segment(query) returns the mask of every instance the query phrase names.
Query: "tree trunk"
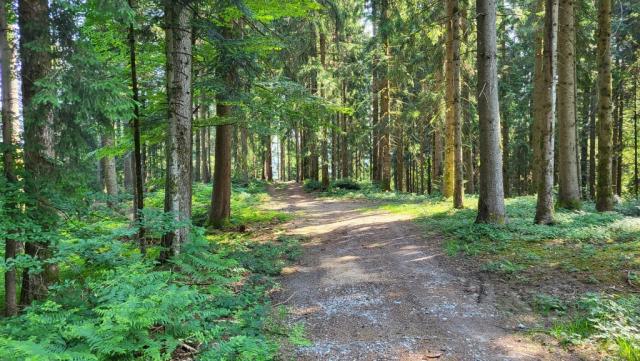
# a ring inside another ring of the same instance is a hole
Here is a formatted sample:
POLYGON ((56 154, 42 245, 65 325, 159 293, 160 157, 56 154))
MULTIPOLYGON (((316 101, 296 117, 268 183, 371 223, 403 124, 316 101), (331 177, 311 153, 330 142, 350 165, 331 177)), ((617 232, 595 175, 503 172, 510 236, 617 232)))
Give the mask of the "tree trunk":
POLYGON ((614 204, 612 177, 612 138, 611 101, 612 86, 611 63, 611 22, 612 0, 598 0, 598 34, 597 53, 598 75, 597 85, 599 93, 598 100, 598 128, 597 132, 598 140, 598 169, 597 180, 596 209, 601 212, 613 210, 614 204))
POLYGON ((616 154, 617 161, 616 162, 617 168, 615 181, 616 187, 616 191, 618 196, 622 196, 622 187, 623 165, 624 139, 623 135, 624 117, 624 76, 622 76, 620 87, 619 99, 618 104, 618 121, 616 131, 617 131, 616 154))
MULTIPOLYGON (((269 181, 273 181, 272 160, 271 139, 271 135, 266 135, 268 136, 264 136, 263 143, 263 179, 269 181)), ((217 153, 216 156, 217 159, 217 153)))
POLYGON ((396 119, 396 127, 395 136, 396 150, 395 154, 396 158, 396 191, 401 192, 406 192, 407 188, 407 182, 409 181, 404 179, 406 166, 405 164, 404 143, 403 125, 401 124, 399 119, 396 119))
POLYGON ((443 196, 448 198, 453 196, 454 207, 459 209, 463 208, 464 180, 462 150, 461 103, 460 96, 461 92, 460 85, 460 11, 458 0, 446 0, 448 24, 447 41, 446 82, 446 95, 447 99, 446 118, 445 163, 443 185, 443 196))
MULTIPOLYGON (((233 129, 233 125, 230 124, 216 125, 215 153, 214 164, 213 185, 211 205, 208 217, 208 226, 216 228, 222 228, 229 220, 231 213, 230 201, 231 197, 231 160, 232 146, 231 141, 233 129)), ((231 107, 225 100, 219 98, 216 106, 218 117, 224 119, 231 115, 231 107)), ((227 82, 227 86, 233 85, 233 82, 227 82)))
MULTIPOLYGON (((25 179, 25 193, 31 199, 37 199, 36 205, 27 209, 30 216, 42 229, 43 234, 55 227, 58 217, 48 197, 48 190, 55 175, 53 117, 50 105, 32 102, 39 90, 36 82, 46 76, 51 70, 51 59, 48 47, 51 42, 49 31, 49 9, 47 0, 20 0, 18 7, 20 38, 20 47, 22 90, 22 104, 24 124, 24 161, 26 174, 25 179), (33 48, 34 43, 39 45, 33 48)), ((37 299, 42 299, 46 296, 48 284, 57 279, 57 266, 53 264, 44 265, 44 272, 30 272, 26 268, 23 274, 20 303, 25 306, 37 299)), ((42 261, 46 260, 51 254, 47 240, 36 240, 25 243, 25 254, 42 261)))
MULTIPOLYGON (((379 127, 380 119, 379 108, 378 79, 378 74, 377 69, 379 65, 379 59, 377 43, 376 41, 373 51, 372 66, 372 73, 371 90, 372 94, 371 98, 372 102, 372 145, 371 170, 373 183, 379 184, 380 180, 379 154, 380 150, 379 127)), ((371 1, 372 15, 372 35, 373 39, 377 39, 378 35, 377 1, 373 0, 371 1)))
MULTIPOLYGON (((0 4, 0 78, 2 82, 2 137, 4 145, 3 156, 3 167, 6 180, 12 185, 18 182, 15 172, 15 149, 19 140, 18 131, 19 127, 18 122, 19 111, 18 98, 18 84, 15 75, 15 55, 11 30, 7 20, 6 4, 3 0, 0 4)), ((4 312, 7 317, 18 315, 17 297, 17 274, 15 268, 10 268, 5 271, 4 278, 4 312)), ((13 260, 17 255, 18 243, 12 238, 10 234, 6 234, 4 238, 5 244, 5 261, 13 260)), ((11 200, 4 205, 10 215, 18 211, 17 205, 11 200)))
POLYGON ((432 174, 432 178, 435 182, 439 189, 441 177, 442 177, 443 147, 442 137, 441 133, 440 124, 435 124, 433 128, 433 159, 432 163, 433 167, 432 174))
POLYGON ((132 152, 129 152, 124 155, 123 161, 124 189, 128 192, 133 191, 133 163, 132 159, 133 155, 132 152))
POLYGON ((480 180, 478 210, 476 223, 494 223, 501 224, 506 222, 506 216, 505 212, 502 173, 502 162, 500 148, 500 125, 497 68, 496 54, 497 50, 496 41, 496 7, 495 0, 476 0, 477 22, 477 59, 478 75, 477 92, 480 132, 480 180))
POLYGON ((201 171, 202 167, 201 162, 201 129, 197 128, 194 135, 195 141, 195 163, 193 168, 194 172, 194 181, 197 182, 201 181, 201 171))
POLYGON ((389 36, 387 26, 389 15, 389 0, 381 0, 381 28, 382 26, 381 36, 384 52, 387 55, 381 65, 379 82, 380 88, 380 152, 379 156, 380 164, 380 178, 381 176, 380 187, 382 191, 391 191, 391 157, 390 150, 391 146, 390 141, 390 94, 388 74, 389 70, 389 58, 391 54, 391 48, 389 44, 389 36))
POLYGON ((575 47, 574 0, 560 0, 559 8, 558 51, 558 134, 559 147, 558 152, 559 168, 559 181, 558 204, 561 208, 580 209, 580 195, 577 144, 575 85, 575 47))
POLYGON ((638 84, 637 73, 634 79, 633 97, 634 109, 633 125, 634 153, 634 192, 636 199, 638 199, 639 193, 639 185, 638 158, 638 121, 637 98, 637 82, 638 84))
POLYGON ((589 98, 590 98, 589 113, 589 155, 589 196, 591 200, 596 200, 596 131, 597 127, 596 122, 596 95, 592 94, 589 98))
POLYGON ((619 140, 618 136, 619 112, 619 105, 620 89, 618 89, 613 91, 613 102, 612 106, 613 110, 613 121, 612 125, 613 129, 612 142, 612 165, 611 169, 612 175, 611 174, 612 179, 613 193, 616 194, 618 193, 617 189, 618 169, 618 153, 617 155, 619 140))
POLYGON ((285 181, 286 177, 286 168, 285 170, 286 158, 285 137, 281 137, 280 139, 279 146, 280 152, 279 171, 279 175, 278 179, 281 181, 285 181))
MULTIPOLYGON (((348 116, 345 114, 342 115, 341 134, 340 152, 341 158, 341 178, 349 178, 350 174, 350 167, 348 147, 348 116)), ((347 106, 346 92, 347 86, 346 81, 342 80, 342 102, 343 106, 347 106)))
POLYGON ((587 199, 588 197, 588 192, 587 188, 589 183, 589 140, 590 110, 591 86, 583 94, 583 103, 582 126, 580 130, 580 136, 578 137, 580 144, 580 158, 579 162, 580 166, 580 192, 582 198, 587 199))
MULTIPOLYGON (((248 156, 248 132, 247 128, 243 126, 244 127, 240 127, 240 142, 241 156, 239 160, 239 165, 242 181, 244 184, 248 185, 249 181, 248 156)), ((291 158, 289 155, 289 159, 291 158)))
MULTIPOLYGON (((168 119, 166 161, 165 203, 164 210, 173 214, 175 221, 180 222, 190 221, 191 215, 191 190, 192 112, 191 75, 192 59, 191 19, 192 17, 191 8, 176 2, 165 0, 165 23, 167 59, 166 69, 168 106, 168 119)), ((182 244, 189 242, 189 226, 183 226, 169 232, 163 236, 162 244, 165 249, 161 252, 161 260, 166 260, 170 257, 180 254, 182 244)))
POLYGON ((302 174, 303 172, 302 157, 300 133, 299 127, 295 129, 295 133, 296 161, 296 182, 300 184, 303 180, 303 176, 302 174))
MULTIPOLYGON (((506 40, 509 35, 506 28, 507 19, 504 17, 500 23, 501 56, 500 63, 501 63, 500 76, 499 99, 504 99, 503 106, 501 110, 502 155, 503 163, 502 171, 503 173, 503 185, 505 198, 511 197, 511 190, 512 186, 511 175, 511 159, 509 154, 510 150, 510 121, 508 111, 508 104, 506 104, 506 92, 508 72, 508 63, 506 51, 507 49, 506 40)), ((505 0, 500 0, 500 7, 504 9, 505 7, 505 0)))
MULTIPOLYGON (((211 168, 210 170, 211 158, 210 146, 211 138, 211 126, 206 126, 200 130, 201 136, 201 168, 202 166, 201 174, 202 182, 206 184, 211 183, 211 168)), ((206 119, 208 116, 208 107, 204 105, 204 93, 201 97, 200 119, 206 119)))
POLYGON ((553 195, 554 173, 554 132, 556 85, 555 81, 557 60, 557 34, 558 0, 545 0, 544 39, 542 73, 543 82, 536 84, 542 84, 543 88, 537 88, 533 91, 539 94, 539 103, 535 119, 538 136, 538 143, 533 145, 538 148, 539 161, 537 165, 537 195, 536 214, 534 220, 536 224, 553 224, 553 195))
MULTIPOLYGON (((101 169, 104 179, 103 181, 105 186, 107 197, 107 203, 110 207, 114 207, 117 205, 118 189, 115 158, 111 156, 106 156, 101 159, 102 165, 101 169)), ((114 133, 112 125, 107 123, 104 134, 101 137, 101 146, 104 147, 110 148, 114 147, 114 133)), ((110 121, 106 122, 110 123, 110 121)))
MULTIPOLYGON (((544 90, 545 86, 544 79, 544 25, 537 25, 535 41, 535 52, 534 73, 532 98, 533 110, 532 114, 533 121, 531 127, 531 145, 533 160, 531 169, 532 177, 532 186, 534 193, 537 189, 539 174, 539 166, 541 157, 540 152, 540 137, 541 131, 539 128, 540 125, 538 120, 543 112, 544 98, 545 94, 544 90)), ((545 6, 545 0, 537 0, 536 13, 543 13, 545 6)), ((540 23, 539 19, 535 23, 540 23)))

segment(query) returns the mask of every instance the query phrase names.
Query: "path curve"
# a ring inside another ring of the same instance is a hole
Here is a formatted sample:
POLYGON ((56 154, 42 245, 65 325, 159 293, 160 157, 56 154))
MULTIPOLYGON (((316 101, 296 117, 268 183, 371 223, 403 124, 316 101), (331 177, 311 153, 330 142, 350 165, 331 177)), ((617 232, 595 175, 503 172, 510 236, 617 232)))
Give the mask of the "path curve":
POLYGON ((459 267, 442 253, 442 240, 437 237, 427 237, 408 216, 377 211, 362 210, 370 203, 362 201, 316 198, 303 192, 298 185, 289 184, 272 188, 272 208, 296 213, 295 219, 286 226, 287 233, 306 237, 302 259, 281 280, 283 289, 277 298, 290 308, 290 322, 302 322, 313 346, 288 350, 282 359, 311 360, 483 360, 573 360, 571 356, 551 346, 543 346, 507 326, 510 322, 499 314, 491 285, 483 281, 481 274, 469 274, 464 267, 459 267))

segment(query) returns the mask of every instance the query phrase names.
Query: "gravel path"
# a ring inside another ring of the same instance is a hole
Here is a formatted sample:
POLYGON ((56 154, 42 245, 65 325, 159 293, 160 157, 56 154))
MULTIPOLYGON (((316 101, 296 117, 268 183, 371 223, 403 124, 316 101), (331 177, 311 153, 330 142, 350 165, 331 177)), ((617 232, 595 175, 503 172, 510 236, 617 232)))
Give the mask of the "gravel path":
POLYGON ((290 307, 290 322, 302 322, 313 346, 284 351, 283 359, 312 360, 573 360, 572 356, 550 346, 543 346, 513 328, 513 322, 503 318, 497 308, 491 284, 484 282, 480 274, 471 274, 442 253, 441 239, 437 237, 427 238, 408 216, 375 211, 362 211, 368 204, 361 201, 315 198, 303 192, 299 186, 288 185, 283 189, 272 189, 273 208, 297 213, 296 219, 286 226, 288 234, 307 236, 302 260, 282 277, 283 292, 277 297, 290 307))

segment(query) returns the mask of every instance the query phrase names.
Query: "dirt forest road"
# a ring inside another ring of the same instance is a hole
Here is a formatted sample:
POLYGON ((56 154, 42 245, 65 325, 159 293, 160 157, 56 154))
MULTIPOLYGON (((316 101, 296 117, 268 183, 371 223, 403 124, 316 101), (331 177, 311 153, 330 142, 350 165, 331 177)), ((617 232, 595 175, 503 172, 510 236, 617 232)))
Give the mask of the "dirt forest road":
POLYGON ((284 360, 470 360, 573 360, 572 356, 552 347, 531 340, 498 311, 491 284, 484 282, 479 274, 471 274, 442 253, 442 240, 434 236, 428 237, 406 216, 362 209, 370 204, 362 201, 316 198, 303 192, 299 186, 290 184, 273 188, 271 207, 297 213, 295 219, 287 227, 287 234, 306 236, 303 257, 281 281, 283 289, 276 299, 290 308, 290 322, 302 322, 305 326, 306 335, 314 345, 285 351, 284 360))

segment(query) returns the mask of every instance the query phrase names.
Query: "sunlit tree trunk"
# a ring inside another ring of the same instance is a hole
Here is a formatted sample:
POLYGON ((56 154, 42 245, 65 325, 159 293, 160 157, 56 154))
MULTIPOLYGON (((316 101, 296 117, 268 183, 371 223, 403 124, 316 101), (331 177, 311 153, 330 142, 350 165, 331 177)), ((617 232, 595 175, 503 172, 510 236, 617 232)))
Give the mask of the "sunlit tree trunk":
MULTIPOLYGON (((192 64, 192 53, 191 24, 192 12, 191 8, 178 2, 165 0, 165 25, 167 60, 166 67, 168 107, 168 121, 167 134, 165 198, 164 211, 173 214, 175 221, 180 222, 191 220, 191 186, 192 114, 191 72, 192 64)), ((182 245, 189 242, 189 226, 183 226, 164 234, 162 242, 164 248, 160 259, 165 260, 180 253, 182 245)))
MULTIPOLYGON (((236 63, 226 64, 223 68, 226 73, 224 75, 225 91, 217 94, 216 99, 216 114, 220 122, 216 127, 214 167, 213 174, 213 185, 211 203, 209 210, 207 226, 221 229, 229 221, 231 214, 231 188, 232 166, 232 151, 233 123, 231 118, 233 110, 231 103, 234 99, 231 97, 238 92, 238 77, 236 63)), ((229 27, 224 27, 221 32, 226 44, 234 42, 234 29, 238 25, 232 24, 233 28, 229 27)), ((231 59, 230 54, 225 54, 225 59, 231 59)))
POLYGON ((496 23, 496 5, 495 0, 476 0, 477 22, 477 65, 478 75, 477 92, 480 132, 480 176, 478 210, 476 223, 494 223, 501 224, 506 222, 502 175, 502 162, 500 148, 500 122, 498 92, 496 23))
MULTIPOLYGON (((263 179, 269 181, 273 181, 272 160, 271 135, 267 135, 263 137, 263 179)), ((216 156, 217 159, 217 153, 216 156)))
MULTIPOLYGON (((2 137, 4 145, 3 156, 3 167, 5 178, 9 184, 17 184, 17 179, 15 171, 15 148, 19 142, 18 129, 19 106, 18 101, 18 84, 15 75, 15 54, 11 31, 7 20, 6 1, 0 1, 0 78, 2 82, 2 137)), ((18 311, 17 298, 17 274, 15 268, 5 270, 4 279, 4 312, 6 316, 16 316, 18 311)), ((18 244, 9 233, 3 236, 5 243, 5 262, 14 259, 17 254, 18 244)), ((7 214, 18 211, 17 205, 12 202, 8 202, 3 206, 11 209, 7 214)))
POLYGON ((388 74, 389 70, 388 66, 391 49, 389 43, 389 36, 387 27, 389 15, 389 0, 380 0, 381 27, 384 29, 380 30, 383 50, 386 55, 386 59, 381 61, 379 82, 380 96, 380 144, 379 148, 380 172, 380 188, 384 191, 391 191, 391 156, 390 152, 391 148, 390 133, 391 128, 390 119, 390 94, 388 74))
MULTIPOLYGON (((51 206, 47 191, 56 175, 54 146, 53 114, 49 104, 34 103, 33 100, 39 90, 36 82, 46 76, 51 70, 51 59, 47 46, 51 41, 49 31, 49 9, 47 0, 20 0, 18 7, 20 38, 20 50, 22 89, 22 105, 24 120, 24 139, 25 193, 32 199, 37 199, 36 205, 27 209, 31 217, 45 232, 54 228, 58 218, 55 210, 51 206), (34 43, 40 46, 34 47, 34 43)), ((20 304, 27 306, 34 300, 44 298, 47 293, 47 285, 57 278, 57 266, 53 264, 46 264, 43 273, 26 269, 23 274, 20 304)), ((25 254, 42 261, 49 258, 51 254, 47 240, 34 240, 25 244, 25 254)))
POLYGON ((558 204, 562 208, 576 209, 580 208, 580 195, 577 147, 575 84, 575 37, 574 14, 574 0, 560 0, 559 7, 558 52, 558 136, 559 183, 558 204))
POLYGON ((614 203, 612 177, 612 136, 613 128, 611 116, 611 98, 612 90, 611 59, 611 22, 612 0, 597 0, 598 16, 597 54, 598 74, 598 78, 597 82, 598 90, 598 113, 597 118, 598 156, 597 188, 596 197, 596 209, 599 211, 609 211, 613 209, 614 203))
MULTIPOLYGON (((322 189, 328 189, 330 184, 329 171, 329 166, 330 164, 328 144, 329 140, 329 132, 327 126, 322 126, 321 153, 321 160, 322 164, 321 169, 322 189)), ((320 61, 323 70, 326 70, 326 35, 323 31, 319 31, 319 39, 320 61)), ((321 81, 318 85, 321 99, 325 97, 325 84, 321 81)))
MULTIPOLYGON (((340 147, 341 169, 341 178, 348 178, 350 175, 350 167, 348 145, 348 115, 344 114, 343 113, 342 117, 341 132, 340 147)), ((343 106, 347 106, 346 91, 347 93, 347 85, 345 79, 342 82, 342 88, 341 92, 342 96, 342 102, 343 106)))
POLYGON ((433 152, 432 159, 433 157, 432 166, 432 182, 435 182, 436 186, 439 187, 442 174, 443 150, 443 144, 442 137, 441 124, 434 124, 433 129, 433 152))
POLYGON ((454 208, 463 208, 464 180, 462 149, 462 138, 460 73, 460 10, 458 0, 447 0, 446 4, 447 8, 448 27, 447 42, 446 81, 446 94, 447 98, 446 119, 445 160, 443 186, 443 194, 446 198, 453 196, 454 208))
POLYGON ((380 115, 379 110, 378 77, 377 69, 379 65, 378 42, 378 21, 377 0, 371 0, 372 22, 372 37, 374 40, 374 45, 372 59, 372 79, 371 84, 372 118, 371 122, 372 128, 372 155, 371 168, 372 180, 375 184, 380 182, 379 152, 380 152, 379 127, 379 121, 380 115))
POLYGON ((533 221, 538 224, 553 224, 553 194, 554 172, 554 132, 556 91, 557 41, 557 30, 558 4, 557 0, 545 0, 544 37, 542 73, 543 81, 535 84, 543 87, 534 89, 539 95, 537 99, 540 103, 535 114, 536 132, 538 132, 538 143, 534 143, 534 147, 538 147, 539 160, 537 166, 537 196, 536 213, 533 221))
MULTIPOLYGON (((215 153, 213 177, 213 186, 211 204, 208 219, 208 226, 216 228, 221 228, 227 223, 230 217, 231 213, 230 201, 231 197, 231 176, 232 140, 233 124, 226 124, 216 125, 215 153)), ((219 97, 216 105, 218 118, 223 119, 223 123, 231 114, 231 106, 226 102, 229 100, 219 97)), ((233 81, 228 80, 226 86, 233 86, 233 81)), ((235 80, 235 75, 230 77, 235 80)))

